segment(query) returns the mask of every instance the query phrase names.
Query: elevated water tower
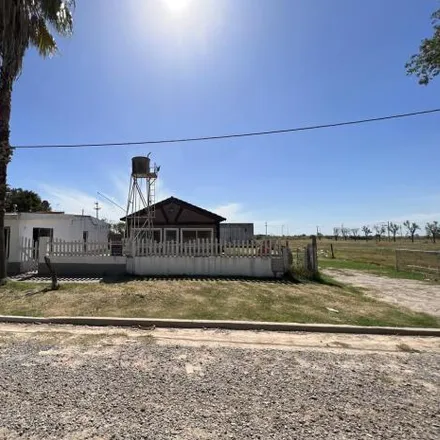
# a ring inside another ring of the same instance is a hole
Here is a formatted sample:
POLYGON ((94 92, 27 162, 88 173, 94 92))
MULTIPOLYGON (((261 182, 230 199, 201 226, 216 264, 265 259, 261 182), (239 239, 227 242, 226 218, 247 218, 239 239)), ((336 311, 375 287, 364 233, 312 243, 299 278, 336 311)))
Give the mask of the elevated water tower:
POLYGON ((132 158, 132 168, 128 196, 126 214, 126 226, 125 230, 126 238, 133 240, 141 238, 142 239, 153 240, 153 223, 155 215, 155 211, 154 207, 155 201, 155 185, 160 167, 155 164, 151 166, 150 153, 146 157, 140 156, 132 158))

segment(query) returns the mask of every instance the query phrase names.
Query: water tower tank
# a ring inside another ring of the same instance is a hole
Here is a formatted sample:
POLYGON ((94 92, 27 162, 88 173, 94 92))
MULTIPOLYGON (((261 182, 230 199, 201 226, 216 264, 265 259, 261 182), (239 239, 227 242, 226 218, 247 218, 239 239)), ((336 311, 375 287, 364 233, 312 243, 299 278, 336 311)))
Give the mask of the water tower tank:
POLYGON ((140 178, 144 177, 148 177, 150 173, 150 159, 147 157, 143 157, 139 156, 137 157, 133 157, 132 160, 132 176, 140 178))

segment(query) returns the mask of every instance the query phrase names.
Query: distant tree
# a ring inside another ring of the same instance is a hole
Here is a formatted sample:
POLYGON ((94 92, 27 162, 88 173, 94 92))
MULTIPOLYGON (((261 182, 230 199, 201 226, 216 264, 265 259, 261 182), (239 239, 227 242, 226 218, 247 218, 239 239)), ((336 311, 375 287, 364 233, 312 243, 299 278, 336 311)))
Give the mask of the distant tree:
POLYGON ((362 228, 362 232, 363 232, 367 241, 368 241, 370 236, 371 236, 372 232, 372 230, 367 226, 363 226, 362 228))
POLYGON ((115 223, 111 223, 110 226, 110 232, 116 234, 124 235, 125 231, 125 222, 119 222, 115 223))
POLYGON ((376 225, 375 224, 374 229, 376 233, 376 236, 379 241, 381 241, 382 236, 386 231, 386 229, 384 225, 376 225))
POLYGON ((344 227, 341 228, 341 233, 345 241, 346 240, 347 240, 350 235, 350 230, 351 232, 350 228, 344 227))
POLYGON ((435 242, 436 244, 436 238, 440 233, 440 226, 438 223, 438 221, 434 221, 431 223, 427 223, 425 227, 426 232, 428 237, 431 237, 434 244, 435 242))
POLYGON ((405 65, 408 75, 416 75, 419 80, 419 84, 426 85, 435 77, 440 73, 440 9, 434 12, 431 17, 434 33, 432 37, 422 40, 419 49, 419 53, 411 57, 409 62, 405 65))
POLYGON ((356 241, 358 239, 359 235, 359 228, 352 228, 351 230, 351 234, 352 238, 356 241))
POLYGON ((36 192, 28 190, 24 190, 21 188, 9 188, 8 186, 6 194, 6 212, 46 212, 51 211, 50 203, 46 200, 42 200, 40 196, 36 192))
POLYGON ((396 242, 396 235, 399 230, 400 226, 398 224, 391 222, 388 225, 388 231, 392 234, 393 238, 393 241, 396 242))
POLYGON ((414 237, 417 230, 420 230, 420 226, 413 222, 412 223, 408 220, 403 223, 403 224, 407 230, 411 238, 411 241, 414 242, 414 237))
POLYGON ((337 241, 339 236, 341 232, 341 229, 338 227, 334 227, 333 230, 333 234, 335 241, 337 241))

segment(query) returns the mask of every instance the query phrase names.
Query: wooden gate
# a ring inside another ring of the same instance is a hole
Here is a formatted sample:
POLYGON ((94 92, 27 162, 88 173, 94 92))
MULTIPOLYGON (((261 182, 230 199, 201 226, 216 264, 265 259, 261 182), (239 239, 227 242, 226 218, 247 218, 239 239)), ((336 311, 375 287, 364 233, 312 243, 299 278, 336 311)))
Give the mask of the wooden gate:
POLYGON ((22 237, 20 247, 20 272, 24 273, 36 271, 38 270, 38 242, 30 238, 22 237))

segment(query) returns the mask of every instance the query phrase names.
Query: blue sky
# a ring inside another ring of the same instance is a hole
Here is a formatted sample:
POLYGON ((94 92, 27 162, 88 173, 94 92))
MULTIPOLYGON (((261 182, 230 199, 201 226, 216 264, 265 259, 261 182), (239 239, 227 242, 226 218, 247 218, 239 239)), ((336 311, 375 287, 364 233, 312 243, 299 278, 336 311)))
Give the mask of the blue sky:
MULTIPOLYGON (((12 145, 125 141, 200 136, 328 123, 439 107, 440 78, 427 87, 418 86, 416 78, 405 76, 404 64, 423 38, 431 35, 430 14, 438 5, 437 0, 400 0, 398 9, 394 0, 186 0, 186 7, 175 11, 166 0, 98 0, 76 2, 74 36, 59 42, 60 54, 44 61, 32 50, 27 53, 23 72, 13 90, 12 145)), ((125 205, 131 156, 150 153, 161 167, 158 198, 173 195, 222 214, 230 221, 253 221, 260 232, 267 220, 270 233, 281 233, 281 225, 291 233, 311 233, 318 224, 325 233, 337 225, 360 226, 386 220, 440 220, 440 135, 439 114, 359 126, 257 138, 128 148, 16 151, 9 169, 9 184, 38 191, 52 203, 54 209, 77 213, 93 213, 93 202, 100 200, 103 216, 116 220, 122 212, 97 197, 97 190, 125 205)))

